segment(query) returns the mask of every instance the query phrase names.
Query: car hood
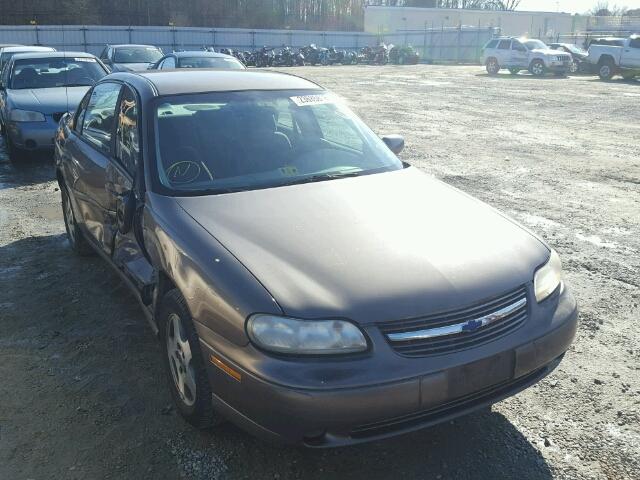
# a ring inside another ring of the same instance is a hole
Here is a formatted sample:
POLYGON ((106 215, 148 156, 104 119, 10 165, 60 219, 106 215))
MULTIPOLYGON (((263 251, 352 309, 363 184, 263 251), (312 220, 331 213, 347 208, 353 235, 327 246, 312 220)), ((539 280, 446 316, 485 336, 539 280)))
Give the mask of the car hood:
POLYGON ((566 52, 560 51, 559 50, 547 49, 535 49, 531 51, 533 52, 532 53, 540 55, 545 55, 556 56, 560 55, 569 56, 571 55, 566 52))
POLYGON ((122 71, 143 71, 147 69, 155 63, 114 63, 112 69, 113 72, 122 71))
POLYGON ((80 87, 64 87, 29 89, 17 89, 9 90, 8 93, 13 108, 36 111, 46 114, 75 110, 77 106, 90 87, 88 86, 80 87))
POLYGON ((272 295, 287 315, 305 318, 346 317, 361 324, 414 317, 461 307, 498 295, 532 281, 535 268, 546 261, 550 251, 536 237, 492 208, 452 187, 411 167, 404 170, 322 182, 211 196, 178 198, 179 205, 248 268, 272 295))

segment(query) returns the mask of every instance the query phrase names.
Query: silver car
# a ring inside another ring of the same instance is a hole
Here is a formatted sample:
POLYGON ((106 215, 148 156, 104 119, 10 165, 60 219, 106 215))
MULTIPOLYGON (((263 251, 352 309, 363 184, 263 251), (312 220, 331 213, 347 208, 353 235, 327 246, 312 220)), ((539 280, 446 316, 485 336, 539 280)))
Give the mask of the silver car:
POLYGON ((19 160, 25 151, 53 149, 53 139, 60 119, 66 112, 74 110, 89 88, 108 73, 105 67, 94 55, 82 52, 42 52, 18 54, 14 55, 5 66, 0 77, 0 125, 4 134, 11 161, 19 160))

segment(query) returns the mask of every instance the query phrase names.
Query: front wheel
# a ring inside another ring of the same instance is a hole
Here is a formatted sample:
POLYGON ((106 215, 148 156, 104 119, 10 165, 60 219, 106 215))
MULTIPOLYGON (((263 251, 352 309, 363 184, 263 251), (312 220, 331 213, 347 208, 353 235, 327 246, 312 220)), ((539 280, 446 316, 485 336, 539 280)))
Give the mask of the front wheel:
POLYGON ((198 428, 207 428, 221 422, 213 410, 212 399, 212 391, 209 382, 197 334, 184 299, 178 290, 174 289, 166 293, 161 301, 158 320, 163 348, 163 356, 169 382, 171 394, 177 409, 187 421, 198 428))
POLYGON ((488 74, 494 76, 498 74, 500 69, 500 67, 496 59, 495 58, 491 58, 487 61, 486 65, 486 69, 488 74))
POLYGON ((531 65, 530 68, 531 73, 535 76, 536 76, 540 77, 544 75, 546 70, 544 63, 542 60, 534 60, 531 65))

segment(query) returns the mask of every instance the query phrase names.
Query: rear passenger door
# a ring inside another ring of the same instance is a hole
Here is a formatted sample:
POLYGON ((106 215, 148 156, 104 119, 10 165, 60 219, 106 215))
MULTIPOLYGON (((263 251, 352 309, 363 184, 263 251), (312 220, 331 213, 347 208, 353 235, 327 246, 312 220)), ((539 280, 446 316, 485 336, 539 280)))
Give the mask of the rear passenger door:
POLYGON ((124 85, 117 108, 114 151, 107 164, 105 188, 108 198, 108 208, 110 229, 113 233, 112 258, 117 267, 136 285, 139 291, 143 292, 145 287, 151 284, 153 276, 153 269, 146 256, 142 233, 144 190, 144 180, 142 156, 140 104, 136 92, 129 85, 124 85))
POLYGON ((622 67, 640 69, 640 37, 630 38, 628 45, 624 47, 621 64, 622 67))
POLYGON ((95 86, 89 95, 81 104, 73 133, 69 136, 65 150, 69 158, 66 163, 69 170, 65 175, 70 186, 78 208, 79 219, 93 242, 104 250, 107 255, 111 253, 113 233, 110 221, 110 199, 105 189, 107 167, 113 151, 113 132, 115 128, 115 112, 122 84, 111 82, 104 82, 95 86))
POLYGON ((500 65, 502 66, 506 66, 510 65, 511 50, 511 40, 504 39, 499 41, 496 51, 496 56, 500 65))

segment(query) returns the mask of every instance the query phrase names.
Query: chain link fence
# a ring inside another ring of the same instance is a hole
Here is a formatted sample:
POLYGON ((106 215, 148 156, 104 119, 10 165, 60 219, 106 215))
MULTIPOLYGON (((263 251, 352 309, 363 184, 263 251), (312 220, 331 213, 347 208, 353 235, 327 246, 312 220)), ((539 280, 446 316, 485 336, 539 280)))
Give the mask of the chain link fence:
POLYGON ((157 45, 165 51, 199 49, 204 46, 223 47, 241 50, 252 50, 266 45, 275 47, 286 46, 297 48, 314 43, 321 47, 335 47, 340 49, 357 50, 365 46, 375 46, 381 43, 400 45, 412 45, 419 53, 423 62, 477 63, 482 47, 498 32, 493 28, 438 28, 379 35, 360 32, 244 29, 222 28, 197 28, 164 26, 152 27, 137 26, 133 27, 109 26, 48 26, 30 25, 26 26, 0 26, 0 43, 14 43, 28 45, 45 45, 61 50, 79 50, 99 55, 106 44, 120 44, 135 43, 157 45))

